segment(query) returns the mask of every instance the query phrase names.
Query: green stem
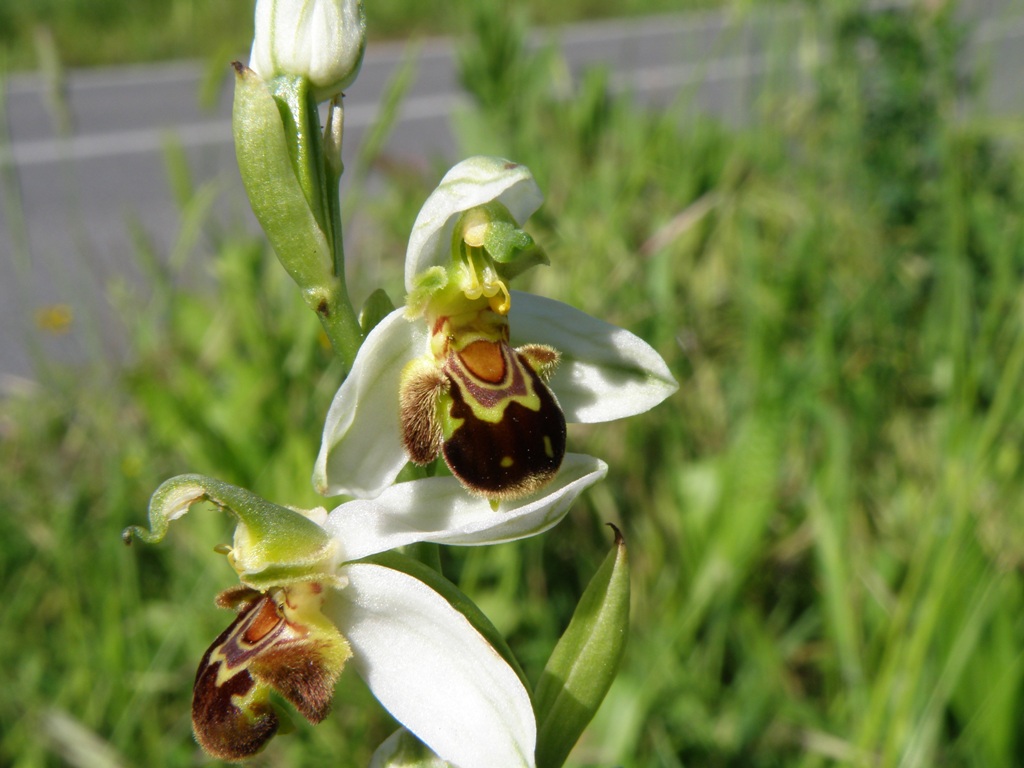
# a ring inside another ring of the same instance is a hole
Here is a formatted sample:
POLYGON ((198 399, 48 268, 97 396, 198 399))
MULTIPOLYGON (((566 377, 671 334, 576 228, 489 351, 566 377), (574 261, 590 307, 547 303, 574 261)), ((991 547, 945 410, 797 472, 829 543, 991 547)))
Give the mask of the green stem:
POLYGON ((331 229, 334 246, 335 271, 344 283, 345 279, 344 268, 344 253, 342 231, 340 183, 344 168, 342 153, 344 122, 344 112, 341 93, 333 98, 329 105, 327 120, 323 135, 322 149, 325 183, 324 194, 330 218, 328 224, 331 229))
POLYGON ((336 353, 350 370, 363 339, 357 316, 347 291, 341 210, 340 183, 342 171, 341 150, 343 127, 343 113, 339 97, 330 105, 325 132, 321 134, 318 105, 305 78, 281 81, 276 94, 288 105, 285 114, 289 114, 294 125, 294 143, 289 147, 299 182, 331 248, 333 282, 318 287, 307 294, 307 301, 316 313, 336 353))
MULTIPOLYGON (((338 277, 323 293, 319 292, 307 296, 307 301, 316 313, 336 353, 345 364, 346 374, 351 368, 363 339, 363 334, 356 314, 347 293, 343 277, 338 277)), ((335 247, 336 254, 341 247, 335 247)))
POLYGON ((344 117, 340 94, 334 98, 329 106, 328 117, 321 146, 325 181, 324 195, 329 218, 328 225, 336 281, 333 291, 333 302, 329 301, 326 307, 327 315, 321 310, 322 304, 318 304, 317 312, 336 352, 350 370, 363 339, 363 333, 347 291, 345 269, 345 260, 341 211, 340 182, 344 169, 341 157, 344 117))

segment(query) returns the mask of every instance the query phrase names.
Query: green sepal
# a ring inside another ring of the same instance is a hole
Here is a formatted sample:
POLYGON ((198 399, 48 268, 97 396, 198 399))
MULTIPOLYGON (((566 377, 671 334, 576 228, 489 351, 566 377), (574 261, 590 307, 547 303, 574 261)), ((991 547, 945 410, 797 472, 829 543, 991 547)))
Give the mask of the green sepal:
POLYGON ((382 320, 396 308, 384 288, 378 288, 370 294, 364 302, 359 315, 359 324, 364 334, 368 334, 382 320))
POLYGON ((139 526, 125 528, 122 537, 127 545, 136 537, 149 544, 158 543, 165 537, 171 522, 185 515, 194 503, 207 501, 232 514, 238 520, 233 545, 227 554, 242 583, 259 591, 298 582, 316 580, 332 583, 336 580, 336 544, 321 527, 299 512, 269 502, 247 490, 200 474, 179 475, 161 484, 151 497, 149 508, 149 530, 139 526))
POLYGON ((562 765, 581 734, 598 709, 616 674, 626 644, 629 615, 629 578, 626 546, 620 531, 612 525, 615 532, 615 545, 585 590, 569 624, 550 657, 535 690, 534 705, 538 728, 536 758, 537 768, 557 768, 562 765))
POLYGON ((455 585, 437 571, 424 563, 394 551, 389 551, 370 556, 359 561, 383 566, 406 574, 422 582, 435 591, 453 607, 462 614, 516 673, 526 690, 531 690, 527 679, 517 660, 501 634, 482 611, 455 585))
MULTIPOLYGON (((335 280, 333 252, 323 212, 321 174, 316 170, 310 146, 298 147, 293 157, 282 112, 289 112, 274 97, 268 85, 253 70, 235 62, 236 80, 232 120, 237 160, 242 180, 254 212, 282 264, 307 297, 321 293, 335 280)), ((288 119, 293 133, 301 127, 304 134, 311 134, 319 144, 319 132, 304 125, 305 110, 299 109, 299 116, 288 119)), ((295 100, 303 94, 294 93, 295 100)))

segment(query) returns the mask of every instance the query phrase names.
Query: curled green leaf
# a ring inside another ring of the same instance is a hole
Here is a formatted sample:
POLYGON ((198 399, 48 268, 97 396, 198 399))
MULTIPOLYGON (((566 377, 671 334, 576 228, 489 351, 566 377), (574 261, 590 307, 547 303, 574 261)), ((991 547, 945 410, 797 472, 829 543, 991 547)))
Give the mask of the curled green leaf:
POLYGON ((585 590, 569 624, 550 657, 535 690, 534 705, 538 727, 536 761, 538 768, 557 768, 561 766, 603 700, 616 674, 626 645, 629 615, 629 580, 627 550, 620 530, 611 525, 615 532, 615 545, 585 590))

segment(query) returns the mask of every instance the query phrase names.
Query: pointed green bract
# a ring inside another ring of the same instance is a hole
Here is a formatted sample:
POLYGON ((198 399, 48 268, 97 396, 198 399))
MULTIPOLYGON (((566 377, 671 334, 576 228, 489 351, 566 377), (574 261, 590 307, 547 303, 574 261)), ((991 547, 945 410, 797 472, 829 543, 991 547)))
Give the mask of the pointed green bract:
POLYGON ((438 757, 413 734, 403 727, 394 733, 380 745, 372 757, 369 768, 455 768, 451 764, 438 757))
POLYGON ((232 120, 239 170, 253 210, 282 264, 303 291, 308 303, 315 304, 310 294, 323 289, 334 281, 334 259, 331 244, 308 200, 320 196, 319 183, 316 190, 304 190, 294 167, 289 148, 293 143, 288 141, 279 106, 268 86, 254 71, 236 63, 236 81, 232 120))
POLYGON ((374 328, 388 315, 395 310, 394 305, 384 288, 378 288, 367 297, 359 314, 359 322, 364 334, 368 334, 374 328))
POLYGON ((591 581, 580 600, 568 627, 556 646, 542 674, 534 695, 534 706, 538 727, 536 761, 539 768, 557 768, 562 765, 581 734, 598 709, 615 676, 626 644, 629 615, 629 581, 627 551, 621 533, 615 528, 615 546, 591 581))
MULTIPOLYGON (((328 222, 327 179, 330 175, 324 137, 321 133, 319 109, 307 81, 299 77, 280 76, 264 82, 276 104, 281 118, 293 173, 320 230, 325 233, 329 243, 332 238, 331 227, 328 222)), ((340 151, 341 136, 330 136, 330 144, 337 144, 340 151)), ((336 126, 343 131, 343 120, 336 126)), ((333 119, 334 115, 329 111, 329 116, 333 119)))

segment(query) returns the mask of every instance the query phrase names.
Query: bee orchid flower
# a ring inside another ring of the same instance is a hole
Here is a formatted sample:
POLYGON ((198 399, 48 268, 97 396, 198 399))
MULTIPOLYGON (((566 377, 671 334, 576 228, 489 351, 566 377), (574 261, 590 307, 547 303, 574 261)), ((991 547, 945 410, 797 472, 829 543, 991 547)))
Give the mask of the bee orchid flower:
POLYGON ((566 422, 602 422, 645 412, 673 393, 678 387, 662 357, 639 337, 560 302, 509 289, 509 279, 546 259, 521 226, 543 201, 529 169, 497 157, 473 157, 449 170, 421 209, 410 238, 405 267, 406 305, 390 313, 369 333, 329 410, 313 480, 319 493, 373 499, 389 488, 408 460, 424 466, 441 456, 453 476, 439 481, 457 485, 495 508, 549 487, 566 461, 566 422))
MULTIPOLYGON (((217 605, 237 611, 235 618, 204 654, 195 677, 192 716, 196 740, 212 757, 239 760, 259 752, 278 731, 281 714, 270 694, 274 690, 312 723, 322 721, 329 712, 336 682, 347 663, 352 663, 378 699, 396 719, 446 762, 464 767, 533 766, 537 726, 521 672, 492 626, 452 595, 455 588, 428 569, 403 568, 363 558, 389 549, 396 542, 431 538, 458 543, 490 543, 517 537, 503 516, 491 515, 490 525, 458 509, 431 531, 362 531, 357 540, 344 538, 367 510, 295 510, 273 504, 244 489, 200 475, 183 475, 164 482, 151 497, 148 529, 133 526, 123 533, 126 543, 136 537, 153 544, 163 539, 172 523, 198 502, 207 501, 237 518, 232 546, 219 548, 239 575, 240 584, 221 593, 217 605)), ((563 494, 567 505, 586 482, 585 474, 563 494)), ((536 509, 526 509, 517 518, 536 514, 536 509)))

